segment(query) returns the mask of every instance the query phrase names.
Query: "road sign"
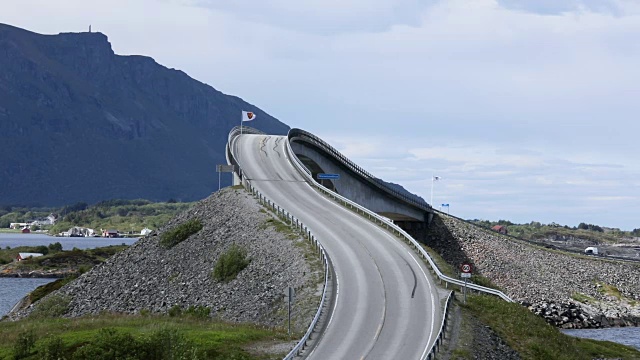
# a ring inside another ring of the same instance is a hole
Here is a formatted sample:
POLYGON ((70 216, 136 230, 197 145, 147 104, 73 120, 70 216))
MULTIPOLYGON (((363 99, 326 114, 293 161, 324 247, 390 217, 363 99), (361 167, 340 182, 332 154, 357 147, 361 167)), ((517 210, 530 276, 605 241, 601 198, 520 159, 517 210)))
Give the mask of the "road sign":
POLYGON ((319 180, 326 179, 332 179, 336 180, 340 178, 340 175, 338 174, 318 173, 320 174, 317 174, 317 179, 321 179, 319 180))
POLYGON ((461 267, 461 271, 464 273, 469 273, 469 275, 472 271, 472 265, 467 263, 464 263, 461 267))
POLYGON ((471 273, 463 273, 465 272, 461 273, 461 278, 471 278, 471 273))
POLYGON ((284 292, 285 297, 285 301, 290 302, 294 302, 295 296, 295 291, 293 287, 287 287, 284 292))

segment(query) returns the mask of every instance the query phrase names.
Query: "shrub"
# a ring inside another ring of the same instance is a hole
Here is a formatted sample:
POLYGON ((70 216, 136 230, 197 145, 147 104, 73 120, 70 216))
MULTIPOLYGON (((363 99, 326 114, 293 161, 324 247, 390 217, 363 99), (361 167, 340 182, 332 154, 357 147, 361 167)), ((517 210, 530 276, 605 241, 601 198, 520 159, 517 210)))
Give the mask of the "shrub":
POLYGON ((170 329, 162 329, 155 331, 147 337, 135 338, 131 334, 107 328, 100 330, 96 337, 76 351, 73 355, 73 359, 82 360, 141 359, 165 359, 169 360, 188 359, 198 359, 202 358, 195 348, 194 344, 177 331, 170 329))
POLYGON ((173 229, 165 231, 162 235, 160 241, 161 245, 166 248, 170 248, 185 240, 190 236, 196 233, 202 229, 203 225, 199 219, 192 219, 173 228, 173 229))
POLYGON ((28 330, 19 334, 13 349, 13 359, 18 360, 26 358, 30 356, 35 344, 36 339, 33 330, 28 330))
POLYGON ((182 310, 180 306, 179 305, 175 305, 169 309, 168 313, 170 317, 176 317, 181 315, 182 314, 182 310))
POLYGON ((139 345, 135 338, 130 334, 116 331, 115 329, 106 328, 100 330, 96 337, 90 342, 79 348, 73 355, 73 359, 82 360, 100 360, 123 359, 138 359, 137 355, 139 345))
POLYGON ((211 309, 205 306, 201 306, 200 305, 196 306, 190 306, 185 312, 186 315, 196 318, 199 318, 204 319, 209 317, 211 310, 211 309))
POLYGON ((61 338, 57 336, 53 336, 45 339, 39 347, 39 359, 44 360, 61 360, 65 359, 64 354, 64 346, 61 338))
POLYGON ((63 248, 60 242, 55 242, 57 243, 51 243, 48 245, 48 249, 52 251, 56 251, 57 252, 62 251, 63 248))
POLYGON ((247 258, 247 254, 246 250, 234 244, 224 253, 219 258, 214 268, 213 274, 213 278, 218 281, 224 282, 228 282, 236 278, 237 274, 249 265, 251 260, 247 258))
POLYGON ((29 317, 34 318, 47 318, 58 317, 64 314, 68 309, 71 299, 69 296, 63 295, 53 295, 49 297, 44 299, 37 303, 35 308, 29 316, 29 317))

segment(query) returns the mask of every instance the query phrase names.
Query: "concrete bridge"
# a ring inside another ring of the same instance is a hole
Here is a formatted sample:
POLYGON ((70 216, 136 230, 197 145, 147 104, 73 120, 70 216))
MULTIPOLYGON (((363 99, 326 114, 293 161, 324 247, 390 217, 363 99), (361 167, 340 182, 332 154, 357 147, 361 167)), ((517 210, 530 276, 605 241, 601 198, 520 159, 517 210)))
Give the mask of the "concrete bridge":
MULTIPOLYGON (((363 169, 320 138, 304 130, 294 128, 289 131, 287 138, 294 153, 310 171, 316 181, 345 197, 389 219, 419 241, 424 241, 426 236, 426 230, 434 215, 434 209, 422 199, 408 192, 402 192, 363 169), (321 180, 316 177, 321 173, 339 174, 339 180, 321 180)), ((243 127, 244 134, 264 134, 260 131, 249 127, 243 127)), ((227 160, 229 164, 238 165, 233 157, 227 147, 227 160)), ((240 174, 237 180, 241 180, 242 174, 242 168, 240 174)))
POLYGON ((288 139, 295 154, 311 172, 314 179, 326 187, 355 202, 381 215, 390 219, 418 240, 424 240, 425 231, 433 216, 434 210, 428 203, 413 194, 402 192, 369 173, 354 163, 330 145, 318 137, 306 131, 294 128, 289 131, 288 139), (321 173, 339 174, 339 180, 321 180, 316 176, 321 173))

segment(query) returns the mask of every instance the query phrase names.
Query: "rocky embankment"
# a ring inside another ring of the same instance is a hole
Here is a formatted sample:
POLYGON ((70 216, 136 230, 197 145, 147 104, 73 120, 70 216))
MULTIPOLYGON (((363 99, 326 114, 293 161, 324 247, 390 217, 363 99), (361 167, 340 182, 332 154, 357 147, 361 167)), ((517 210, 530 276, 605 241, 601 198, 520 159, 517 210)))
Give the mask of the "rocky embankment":
MULTIPOLYGON (((283 293, 288 285, 296 289, 296 301, 292 309, 292 325, 295 330, 305 330, 316 311, 319 300, 318 286, 322 279, 322 267, 312 254, 308 263, 305 259, 305 252, 310 250, 305 239, 278 231, 266 222, 273 217, 244 190, 228 188, 212 195, 176 217, 157 233, 144 238, 45 298, 60 295, 67 295, 71 300, 65 316, 74 317, 103 312, 128 313, 135 314, 144 310, 153 313, 165 313, 176 305, 184 309, 190 306, 204 306, 211 309, 211 316, 227 321, 256 323, 267 326, 284 326, 287 316, 283 293), (233 244, 245 248, 252 262, 236 278, 228 283, 217 282, 211 276, 217 258, 233 244), (172 248, 166 249, 159 245, 159 239, 164 231, 193 218, 201 219, 203 229, 172 248)), ((26 316, 37 304, 11 315, 13 319, 26 316)))
POLYGON ((450 264, 461 264, 467 261, 474 263, 475 272, 489 279, 512 298, 529 306, 531 310, 546 318, 548 322, 560 327, 569 328, 603 327, 610 326, 640 326, 640 264, 617 262, 599 258, 565 253, 528 244, 478 227, 445 215, 435 216, 429 237, 429 245, 435 248, 450 264))

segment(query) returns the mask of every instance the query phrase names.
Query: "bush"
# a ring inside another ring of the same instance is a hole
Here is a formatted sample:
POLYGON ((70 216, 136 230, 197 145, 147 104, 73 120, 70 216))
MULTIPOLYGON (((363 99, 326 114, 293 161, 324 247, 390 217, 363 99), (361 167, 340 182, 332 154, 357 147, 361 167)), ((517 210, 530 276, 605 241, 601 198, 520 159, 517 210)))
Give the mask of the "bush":
POLYGON ((194 344, 177 331, 169 329, 162 329, 155 331, 147 337, 135 338, 131 334, 107 328, 108 329, 102 329, 94 339, 77 350, 73 355, 73 360, 110 360, 114 359, 141 360, 158 360, 165 359, 169 360, 196 359, 201 359, 202 357, 195 348, 194 344))
POLYGON ((19 334, 13 349, 13 359, 16 360, 24 359, 30 356, 33 350, 35 343, 36 339, 33 330, 28 330, 19 334))
POLYGON ((71 299, 69 296, 63 295, 53 295, 49 297, 44 299, 37 303, 35 308, 29 316, 31 318, 47 318, 58 317, 64 314, 68 310, 71 299))
POLYGON ((138 359, 137 354, 139 345, 136 340, 131 334, 119 332, 114 329, 107 328, 100 330, 96 337, 89 343, 78 349, 73 355, 73 359, 82 360, 100 360, 123 359, 138 359))
POLYGON ((61 360, 65 359, 64 352, 65 348, 61 338, 57 336, 53 336, 45 339, 41 345, 39 345, 39 359, 44 360, 61 360))
POLYGON ((180 306, 179 305, 175 305, 169 309, 168 313, 170 317, 176 317, 181 315, 182 314, 182 310, 180 306))
POLYGON ((185 315, 197 318, 205 319, 209 317, 211 310, 210 308, 203 306, 197 305, 199 306, 191 306, 185 311, 185 315))
POLYGON ((58 252, 63 250, 62 244, 59 242, 55 242, 57 243, 50 243, 48 246, 48 248, 49 250, 58 252))
POLYGON ((251 260, 247 258, 247 254, 246 250, 234 244, 224 253, 219 258, 214 268, 213 274, 213 278, 218 281, 224 282, 228 282, 236 278, 237 274, 249 265, 251 260))
POLYGON ((166 248, 170 248, 185 240, 190 236, 196 233, 202 229, 203 225, 199 219, 192 219, 173 228, 173 229, 165 231, 162 235, 160 241, 161 245, 166 248))

